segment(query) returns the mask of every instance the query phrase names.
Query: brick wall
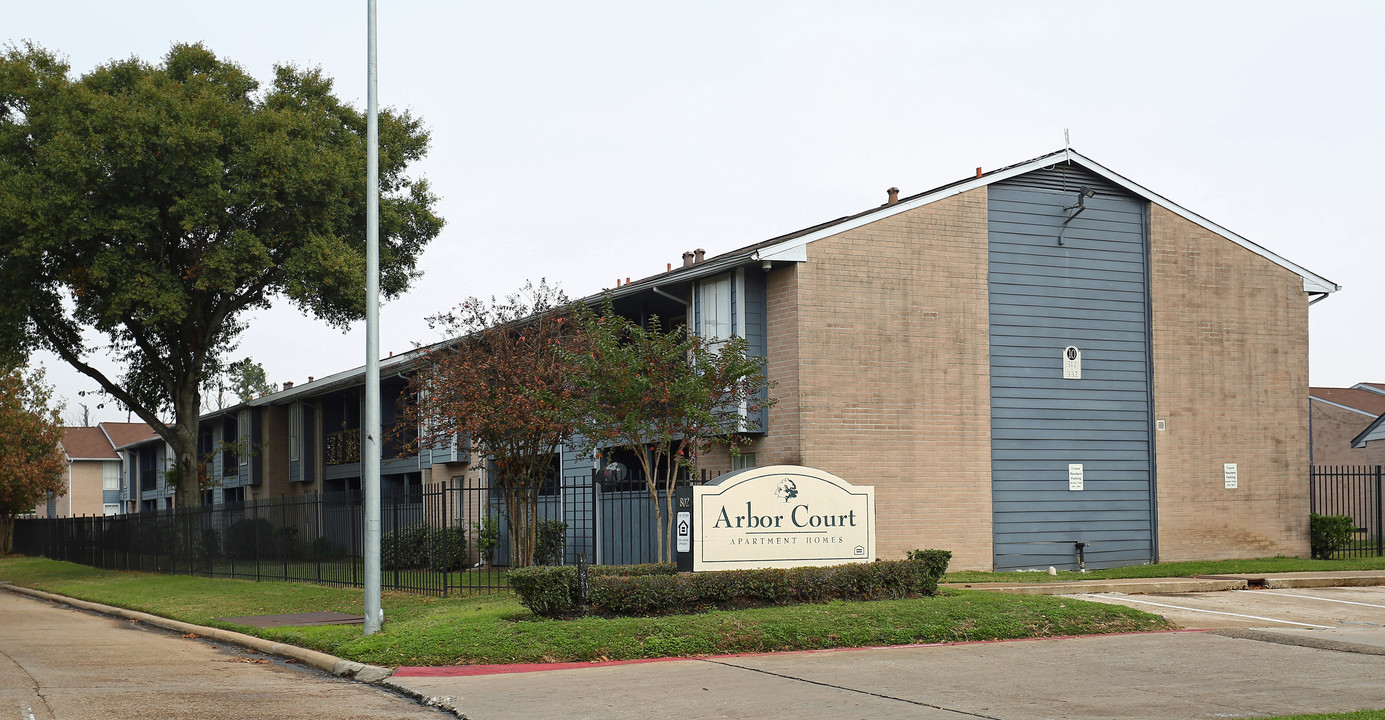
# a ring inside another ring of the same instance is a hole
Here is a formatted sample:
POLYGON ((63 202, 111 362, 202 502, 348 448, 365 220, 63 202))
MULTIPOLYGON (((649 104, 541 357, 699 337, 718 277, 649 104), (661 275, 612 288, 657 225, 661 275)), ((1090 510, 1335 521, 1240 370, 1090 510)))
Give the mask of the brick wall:
POLYGON ((899 558, 912 548, 942 548, 954 552, 952 569, 988 569, 992 566, 989 422, 987 252, 987 192, 981 188, 808 244, 808 262, 770 273, 768 285, 768 360, 777 404, 770 410, 770 434, 753 448, 759 465, 802 464, 831 472, 854 484, 875 486, 878 519, 877 550, 880 558, 899 558))
POLYGON ((1351 442, 1374 421, 1374 417, 1313 399, 1311 403, 1312 461, 1315 465, 1385 465, 1385 442, 1371 442, 1364 448, 1351 448, 1351 442))
POLYGON ((1167 429, 1156 434, 1159 560, 1164 561, 1302 555, 1308 553, 1308 332, 1307 299, 1300 276, 1153 204, 1150 209, 1152 339, 1155 417, 1167 421, 1167 429), (1238 463, 1239 489, 1224 489, 1223 463, 1238 463))

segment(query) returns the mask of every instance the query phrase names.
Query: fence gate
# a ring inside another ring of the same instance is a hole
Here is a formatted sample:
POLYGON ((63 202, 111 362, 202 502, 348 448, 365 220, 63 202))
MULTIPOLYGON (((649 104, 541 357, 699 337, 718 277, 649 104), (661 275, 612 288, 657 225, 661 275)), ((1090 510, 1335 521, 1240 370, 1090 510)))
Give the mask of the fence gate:
POLYGON ((1355 538, 1348 547, 1337 552, 1334 557, 1356 557, 1385 556, 1385 497, 1382 493, 1382 466, 1312 466, 1310 477, 1310 512, 1322 515, 1343 515, 1351 517, 1356 528, 1355 538))

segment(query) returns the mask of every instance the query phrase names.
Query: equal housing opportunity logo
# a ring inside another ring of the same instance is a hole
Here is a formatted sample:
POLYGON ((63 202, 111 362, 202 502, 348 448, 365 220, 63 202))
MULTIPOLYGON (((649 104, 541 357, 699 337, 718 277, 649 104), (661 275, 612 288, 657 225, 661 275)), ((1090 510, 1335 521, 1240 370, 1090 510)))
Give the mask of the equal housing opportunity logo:
POLYGON ((693 570, 823 565, 871 561, 875 555, 874 486, 855 486, 827 472, 802 466, 773 466, 743 470, 723 476, 708 484, 693 488, 693 570))

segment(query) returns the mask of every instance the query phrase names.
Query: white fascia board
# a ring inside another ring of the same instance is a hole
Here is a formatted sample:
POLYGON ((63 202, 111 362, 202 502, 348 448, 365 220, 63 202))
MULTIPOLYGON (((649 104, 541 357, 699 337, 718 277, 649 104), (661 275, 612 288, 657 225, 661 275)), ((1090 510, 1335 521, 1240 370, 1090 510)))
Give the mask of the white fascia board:
POLYGON ((1331 293, 1341 290, 1340 286, 1277 254, 1272 252, 1210 220, 1195 213, 1075 152, 1070 152, 1071 156, 1079 165, 1140 196, 1167 209, 1185 219, 1225 238, 1303 277, 1303 291, 1313 293, 1331 293))
POLYGON ((1367 443, 1375 441, 1385 441, 1385 414, 1382 414, 1364 431, 1352 441, 1351 447, 1355 449, 1365 448, 1367 443))
POLYGON ((777 246, 758 251, 752 254, 751 259, 757 261, 806 262, 807 258, 806 245, 795 245, 781 249, 777 246))
POLYGON ((1378 415, 1339 403, 1330 401, 1310 394, 1311 400, 1335 407, 1351 411, 1369 417, 1374 418, 1378 415))
POLYGON ((1272 252, 1132 181, 1070 149, 1051 154, 917 197, 860 217, 762 249, 757 254, 760 258, 771 257, 805 246, 813 241, 838 234, 984 186, 1030 172, 1070 161, 1147 200, 1162 206, 1183 218, 1217 234, 1301 276, 1305 293, 1329 293, 1341 290, 1340 286, 1272 252))

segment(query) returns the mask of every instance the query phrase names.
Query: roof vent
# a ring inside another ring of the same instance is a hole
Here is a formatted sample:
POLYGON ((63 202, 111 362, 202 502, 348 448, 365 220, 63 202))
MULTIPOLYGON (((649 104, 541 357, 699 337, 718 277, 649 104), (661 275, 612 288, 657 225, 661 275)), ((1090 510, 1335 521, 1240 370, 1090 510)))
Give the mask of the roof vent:
POLYGON ((891 187, 887 189, 888 199, 886 205, 893 205, 897 204, 898 200, 899 189, 896 187, 891 187))
POLYGON ((308 382, 310 383, 314 381, 314 377, 312 376, 308 376, 308 382))
POLYGON ((283 390, 287 390, 291 389, 294 385, 293 381, 284 381, 283 386, 283 390))

